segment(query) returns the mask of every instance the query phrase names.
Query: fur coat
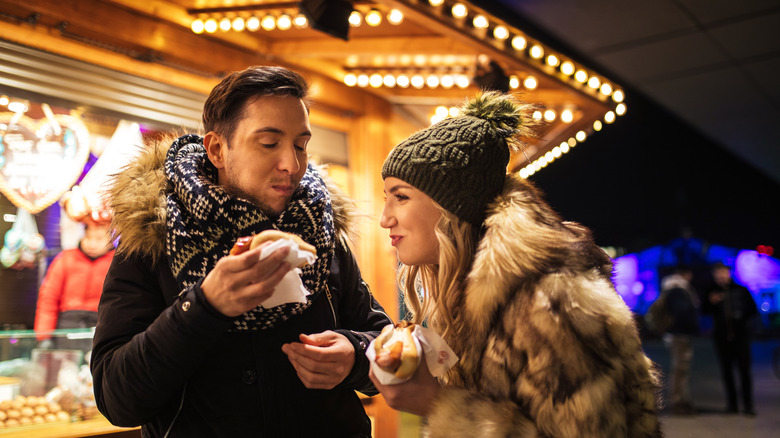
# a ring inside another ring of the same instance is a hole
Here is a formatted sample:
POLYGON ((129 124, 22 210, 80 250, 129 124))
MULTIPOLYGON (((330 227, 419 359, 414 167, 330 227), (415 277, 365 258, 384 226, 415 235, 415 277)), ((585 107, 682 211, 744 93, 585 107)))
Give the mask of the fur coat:
POLYGON ((542 199, 536 189, 527 181, 509 176, 502 193, 489 206, 485 233, 479 244, 466 284, 464 295, 454 313, 457 335, 447 339, 461 358, 434 404, 428 420, 428 435, 434 437, 658 437, 662 435, 657 417, 658 382, 653 363, 644 355, 632 314, 611 283, 611 261, 593 242, 587 229, 575 223, 562 221, 542 199))

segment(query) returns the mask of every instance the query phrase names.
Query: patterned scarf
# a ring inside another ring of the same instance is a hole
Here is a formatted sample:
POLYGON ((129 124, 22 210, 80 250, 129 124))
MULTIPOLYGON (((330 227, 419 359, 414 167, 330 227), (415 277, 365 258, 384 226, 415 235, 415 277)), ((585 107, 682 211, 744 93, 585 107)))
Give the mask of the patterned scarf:
POLYGON ((316 295, 324 290, 330 270, 330 263, 334 255, 334 227, 330 196, 321 177, 313 166, 309 165, 306 172, 287 207, 277 220, 273 220, 253 204, 245 199, 230 196, 221 186, 217 185, 217 170, 208 159, 201 136, 185 135, 176 140, 169 149, 164 166, 165 173, 173 189, 167 197, 168 218, 167 223, 166 250, 172 271, 182 289, 191 286, 213 269, 217 261, 226 255, 239 237, 255 234, 263 230, 273 228, 296 234, 317 248, 318 261, 303 268, 301 277, 304 285, 311 293, 305 303, 292 303, 266 309, 259 306, 237 317, 232 331, 266 329, 301 312, 309 306, 316 295))

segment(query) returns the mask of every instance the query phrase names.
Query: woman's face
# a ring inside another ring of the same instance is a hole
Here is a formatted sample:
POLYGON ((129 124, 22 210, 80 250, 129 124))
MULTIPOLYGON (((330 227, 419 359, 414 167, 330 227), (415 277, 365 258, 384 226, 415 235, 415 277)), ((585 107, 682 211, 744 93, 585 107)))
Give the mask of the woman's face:
POLYGON ((387 177, 384 182, 385 204, 380 222, 380 226, 389 230, 391 243, 397 249, 399 261, 408 266, 419 265, 438 265, 439 248, 434 230, 441 216, 441 211, 430 197, 402 180, 392 177, 387 177))

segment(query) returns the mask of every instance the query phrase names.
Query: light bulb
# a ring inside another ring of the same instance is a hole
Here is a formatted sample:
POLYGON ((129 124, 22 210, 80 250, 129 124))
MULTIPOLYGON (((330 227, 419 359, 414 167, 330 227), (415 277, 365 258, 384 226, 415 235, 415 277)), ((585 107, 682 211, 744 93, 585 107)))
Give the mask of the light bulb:
POLYGON ((376 9, 372 9, 367 15, 366 13, 365 19, 366 23, 370 26, 376 27, 377 26, 382 23, 382 17, 381 13, 377 10, 376 9))
POLYGON ((401 11, 396 9, 393 9, 388 13, 387 18, 388 22, 389 22, 394 25, 398 25, 399 24, 403 21, 404 17, 402 12, 401 11))
POLYGON ((488 27, 489 23, 486 17, 482 15, 476 15, 472 21, 472 23, 474 27, 479 29, 486 28, 488 27))
POLYGON ((521 36, 515 36, 512 40, 512 45, 515 50, 523 50, 527 46, 527 42, 525 38, 521 36))
POLYGON ((283 14, 277 19, 276 24, 277 28, 281 30, 287 30, 291 28, 292 26, 292 21, 291 17, 287 14, 283 14))
POLYGON ((560 69, 563 74, 568 76, 573 74, 575 70, 574 64, 569 61, 564 61, 561 65, 560 69))
POLYGON ((456 3, 452 8, 451 10, 453 17, 461 19, 466 17, 468 13, 468 11, 465 5, 461 3, 456 3))
POLYGON ((253 16, 246 20, 246 26, 247 30, 252 31, 257 31, 260 27, 260 20, 255 16, 253 16))
POLYGON ((235 18, 234 18, 231 24, 232 29, 235 31, 243 31, 245 28, 245 21, 243 17, 237 17, 235 18))
POLYGON ((205 21, 204 26, 205 31, 209 33, 215 33, 219 26, 215 18, 209 18, 209 19, 205 21))
POLYGON ((199 18, 198 18, 191 23, 191 29, 194 33, 199 34, 203 33, 205 29, 205 25, 203 20, 199 18))
POLYGON ((273 30, 276 26, 276 22, 275 18, 271 15, 266 15, 261 21, 261 26, 264 30, 269 31, 273 30))
POLYGON ((304 28, 308 27, 308 19, 302 14, 297 14, 293 21, 294 26, 298 28, 304 28))
POLYGON ((349 23, 351 27, 358 27, 361 25, 362 21, 362 16, 360 12, 356 10, 353 10, 350 15, 348 19, 349 23))

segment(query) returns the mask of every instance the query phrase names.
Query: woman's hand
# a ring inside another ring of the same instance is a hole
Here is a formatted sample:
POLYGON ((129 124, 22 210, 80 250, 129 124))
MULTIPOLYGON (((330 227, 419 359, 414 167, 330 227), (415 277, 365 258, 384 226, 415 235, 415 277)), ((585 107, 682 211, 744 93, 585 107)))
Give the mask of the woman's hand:
POLYGON ((412 377, 407 381, 399 384, 383 385, 379 382, 373 373, 373 369, 369 371, 369 376, 376 387, 381 393, 387 403, 391 408, 424 417, 428 415, 434 401, 438 395, 440 389, 440 385, 436 379, 432 376, 423 357, 419 366, 412 377))

